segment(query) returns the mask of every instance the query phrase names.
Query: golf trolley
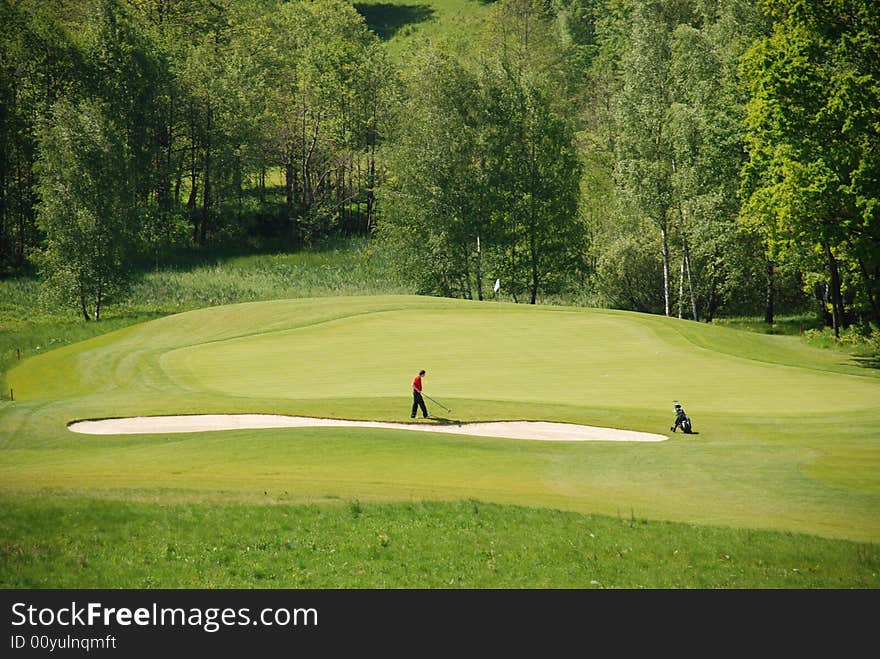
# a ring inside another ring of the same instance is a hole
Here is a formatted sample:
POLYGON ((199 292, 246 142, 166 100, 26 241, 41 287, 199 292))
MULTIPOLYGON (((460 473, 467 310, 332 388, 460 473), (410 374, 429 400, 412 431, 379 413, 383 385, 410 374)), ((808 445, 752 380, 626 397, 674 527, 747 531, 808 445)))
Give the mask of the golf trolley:
POLYGON ((692 434, 692 426, 690 418, 685 412, 680 403, 674 401, 674 410, 676 417, 674 426, 670 427, 670 431, 675 432, 680 427, 685 434, 692 434))

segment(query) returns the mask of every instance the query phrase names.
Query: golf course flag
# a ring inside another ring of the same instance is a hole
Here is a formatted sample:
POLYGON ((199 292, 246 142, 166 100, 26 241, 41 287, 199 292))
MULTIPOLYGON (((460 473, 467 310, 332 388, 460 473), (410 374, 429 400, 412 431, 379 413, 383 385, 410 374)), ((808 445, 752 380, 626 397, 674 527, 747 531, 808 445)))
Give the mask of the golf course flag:
POLYGON ((500 279, 496 279, 494 286, 494 292, 497 294, 499 292, 500 288, 500 279))

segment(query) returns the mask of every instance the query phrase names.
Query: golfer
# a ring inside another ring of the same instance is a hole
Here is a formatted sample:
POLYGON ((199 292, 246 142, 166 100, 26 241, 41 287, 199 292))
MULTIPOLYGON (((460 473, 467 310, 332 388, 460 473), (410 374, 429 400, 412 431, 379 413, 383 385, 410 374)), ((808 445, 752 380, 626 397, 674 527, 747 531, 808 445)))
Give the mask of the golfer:
POLYGON ((413 402, 411 414, 411 418, 416 418, 418 408, 420 407, 424 418, 429 418, 425 403, 421 393, 422 391, 422 377, 426 374, 425 370, 420 370, 418 375, 414 379, 412 383, 413 395, 413 402))

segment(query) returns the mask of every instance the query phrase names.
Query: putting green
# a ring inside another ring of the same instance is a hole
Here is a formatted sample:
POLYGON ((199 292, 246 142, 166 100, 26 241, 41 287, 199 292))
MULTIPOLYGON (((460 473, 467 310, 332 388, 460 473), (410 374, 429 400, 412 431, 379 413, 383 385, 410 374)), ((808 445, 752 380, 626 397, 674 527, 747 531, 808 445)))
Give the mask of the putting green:
POLYGON ((614 311, 484 303, 412 296, 388 296, 277 301, 210 308, 156 320, 27 359, 6 376, 17 400, 0 408, 0 490, 60 489, 140 496, 248 499, 274 492, 284 501, 455 499, 467 498, 611 514, 632 511, 646 517, 700 523, 794 530, 857 539, 880 540, 880 372, 852 363, 841 353, 810 348, 796 337, 763 336, 669 318, 614 311), (79 419, 193 414, 269 414, 390 422, 409 421, 411 379, 420 368, 427 369, 426 392, 453 410, 450 414, 428 401, 432 414, 460 423, 525 420, 551 421, 668 435, 669 442, 533 442, 375 427, 284 428, 95 438, 70 432, 66 424, 79 419), (699 434, 686 437, 669 433, 673 399, 682 401, 699 434))
POLYGON ((421 366, 427 369, 426 390, 443 401, 460 398, 547 403, 620 409, 670 409, 672 400, 681 398, 692 411, 709 409, 723 414, 750 414, 772 409, 776 416, 869 408, 880 400, 880 381, 866 387, 864 378, 836 376, 832 386, 827 373, 745 359, 695 346, 659 323, 622 322, 619 315, 558 310, 536 313, 508 307, 501 311, 483 306, 457 309, 415 309, 362 314, 291 329, 278 330, 176 349, 161 355, 161 369, 183 390, 207 391, 237 397, 310 399, 408 396, 410 379, 421 366))

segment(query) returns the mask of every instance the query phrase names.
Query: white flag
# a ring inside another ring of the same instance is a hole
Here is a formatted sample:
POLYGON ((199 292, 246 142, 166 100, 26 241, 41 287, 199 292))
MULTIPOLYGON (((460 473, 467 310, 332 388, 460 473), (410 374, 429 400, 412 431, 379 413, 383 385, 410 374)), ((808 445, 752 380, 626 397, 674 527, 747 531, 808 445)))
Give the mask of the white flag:
POLYGON ((497 293, 499 292, 500 288, 500 279, 496 279, 496 281, 494 285, 494 292, 497 293))

